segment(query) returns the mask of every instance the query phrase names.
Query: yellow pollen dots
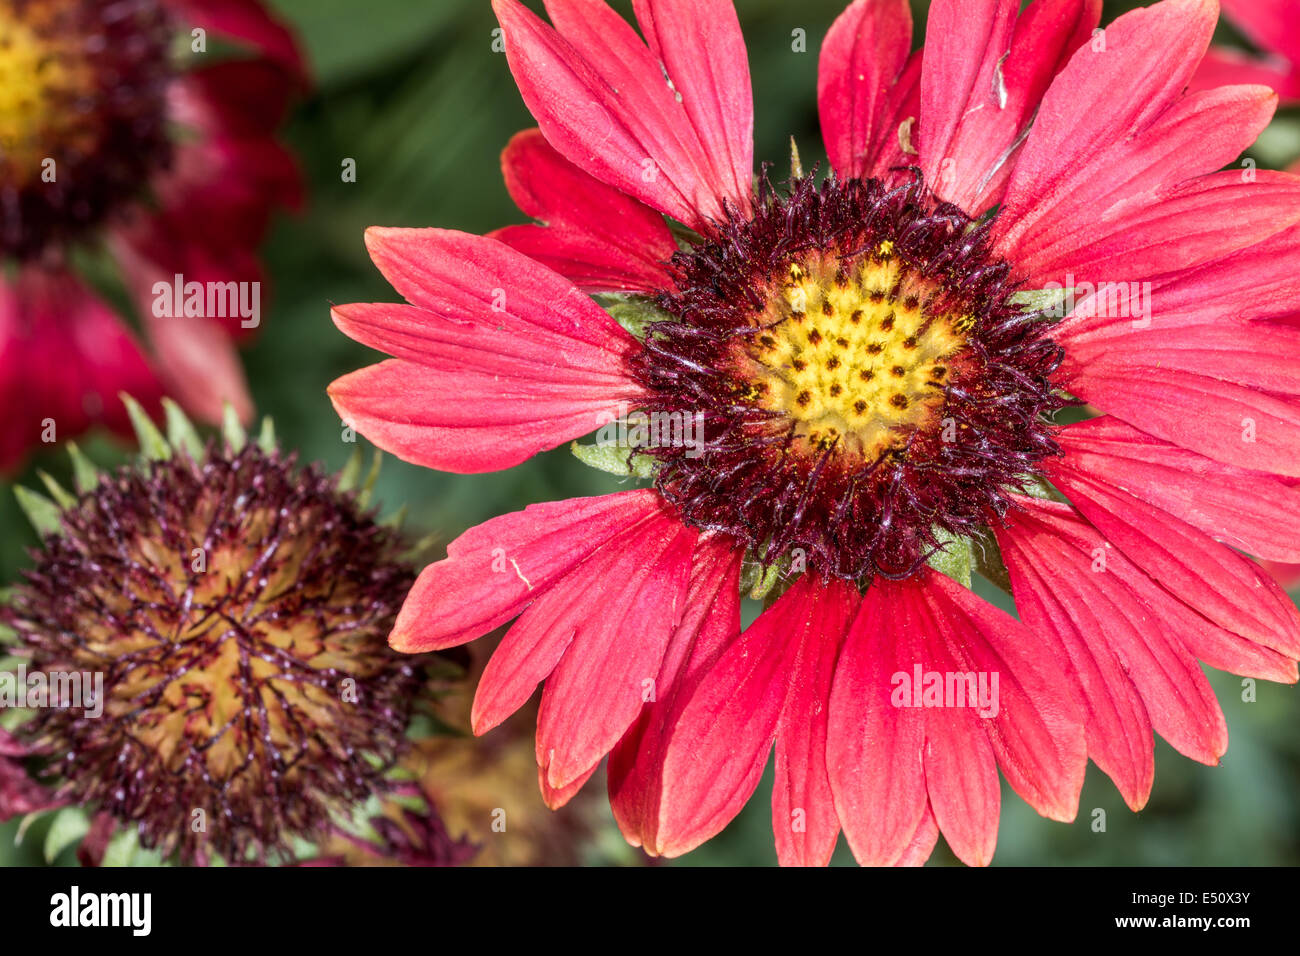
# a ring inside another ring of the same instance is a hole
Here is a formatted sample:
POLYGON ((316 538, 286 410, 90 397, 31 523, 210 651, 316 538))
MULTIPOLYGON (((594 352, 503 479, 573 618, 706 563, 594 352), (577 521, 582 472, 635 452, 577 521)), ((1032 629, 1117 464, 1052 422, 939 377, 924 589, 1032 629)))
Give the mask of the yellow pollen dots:
POLYGON ((44 161, 58 150, 89 152, 96 145, 93 124, 87 124, 76 108, 77 100, 93 93, 94 76, 89 62, 75 54, 75 37, 61 36, 55 4, 40 0, 24 5, 21 17, 10 0, 0 0, 0 187, 21 187, 41 177, 44 161))
POLYGON ((883 242, 871 253, 845 261, 833 253, 818 254, 792 267, 757 324, 763 328, 742 345, 741 371, 751 384, 748 399, 763 408, 780 413, 793 423, 796 446, 812 452, 832 448, 870 462, 905 445, 909 432, 928 423, 944 400, 944 389, 952 374, 952 363, 963 349, 970 319, 961 315, 933 314, 927 310, 937 287, 909 273, 893 253, 893 243, 883 242))

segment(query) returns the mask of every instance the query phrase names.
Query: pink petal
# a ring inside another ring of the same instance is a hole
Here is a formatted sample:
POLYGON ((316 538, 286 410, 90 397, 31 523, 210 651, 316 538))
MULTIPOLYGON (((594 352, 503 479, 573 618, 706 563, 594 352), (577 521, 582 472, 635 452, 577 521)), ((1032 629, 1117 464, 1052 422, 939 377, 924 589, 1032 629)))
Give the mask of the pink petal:
POLYGON ((401 360, 390 360, 344 376, 331 385, 328 393, 341 420, 385 450, 411 463, 462 475, 503 470, 597 429, 602 422, 615 419, 630 399, 639 397, 639 390, 630 386, 614 393, 597 383, 573 384, 570 369, 551 377, 537 367, 511 366, 503 359, 500 374, 452 367, 444 371, 401 360))
POLYGON ((747 51, 733 0, 633 0, 633 9, 651 52, 657 57, 671 81, 704 148, 714 177, 721 185, 723 198, 730 198, 742 214, 749 209, 754 171, 753 154, 753 102, 747 51))
POLYGON ((684 527, 674 516, 654 516, 608 549, 617 555, 607 567, 582 565, 525 614, 515 628, 525 627, 534 612, 545 617, 541 604, 563 599, 562 591, 581 598, 584 607, 561 625, 553 621, 546 626, 550 632, 573 633, 572 641, 547 681, 538 717, 537 758, 550 786, 559 789, 570 785, 609 751, 637 717, 654 688, 667 645, 683 614, 696 531, 684 527))
POLYGON ((1240 87, 1183 96, 1183 92, 1208 44, 1218 14, 1216 0, 1171 0, 1122 15, 1104 31, 1105 49, 1091 42, 1078 50, 1047 91, 1011 177, 994 235, 999 249, 1029 274, 1031 285, 1056 278, 1037 261, 1037 252, 1084 218, 1091 221, 1119 201, 1214 170, 1236 159, 1271 118, 1276 98, 1260 88, 1240 87))
POLYGON ((1210 536, 1255 555, 1277 561, 1300 562, 1300 540, 1291 525, 1300 510, 1300 488, 1273 476, 1224 464, 1150 436, 1113 417, 1105 416, 1059 429, 1056 435, 1067 470, 1092 476, 1182 520, 1210 536))
POLYGON ((740 635, 739 582, 742 552, 730 538, 704 534, 697 543, 682 621, 670 639, 656 682, 654 700, 643 707, 640 716, 609 755, 608 778, 611 807, 618 825, 631 844, 645 847, 651 855, 662 855, 665 849, 658 838, 665 814, 662 798, 662 773, 664 756, 672 731, 694 690, 723 653, 740 635))
POLYGON ((1224 15, 1242 30, 1248 38, 1263 50, 1276 53, 1293 64, 1300 64, 1300 34, 1296 29, 1296 10, 1294 0, 1220 0, 1224 15))
POLYGON ((555 788, 548 783, 546 768, 538 767, 539 789, 542 794, 543 800, 549 809, 557 810, 569 803, 586 784, 599 768, 599 760, 570 784, 562 788, 555 788))
MULTIPOLYGON (((818 101, 823 135, 832 167, 841 179, 863 177, 881 172, 880 159, 898 155, 898 124, 908 117, 896 117, 894 107, 907 87, 900 85, 909 57, 912 33, 911 9, 907 0, 855 0, 834 22, 824 41, 819 60, 818 101)), ((917 116, 915 108, 908 115, 917 116)))
POLYGON ((425 568, 405 600, 389 642, 397 650, 410 653, 450 648, 480 637, 518 615, 556 581, 623 530, 658 512, 661 507, 657 494, 647 489, 609 495, 544 503, 492 519, 469 530, 447 545, 448 558, 425 568))
POLYGON ((939 838, 939 828, 931 808, 928 804, 915 833, 902 855, 895 863, 895 867, 922 867, 932 854, 939 838))
MULTIPOLYGON (((1181 753, 1213 765, 1227 748, 1226 723, 1208 682, 1182 640, 1185 630, 1207 625, 1166 592, 1064 504, 1023 498, 1004 535, 1016 561, 1017 602, 1030 626, 1067 644, 1106 642, 1139 692, 1155 730, 1181 753), (1048 569, 1049 587, 1037 590, 1031 569, 1048 569)), ((1138 766, 1130 764, 1121 774, 1131 789, 1139 779, 1143 789, 1133 796, 1147 793, 1144 765, 1138 778, 1138 766)), ((1089 704, 1103 705, 1100 695, 1089 694, 1089 704)), ((1124 745, 1132 752, 1142 738, 1135 738, 1124 745)), ((1122 759, 1123 755, 1112 750, 1106 757, 1122 759)), ((1124 693, 1122 684, 1111 693, 1124 693)))
POLYGON ((910 672, 920 653, 917 586, 906 582, 871 585, 849 630, 837 665, 830 700, 827 753, 827 764, 836 811, 854 856, 861 865, 891 865, 900 859, 913 841, 928 807, 922 761, 925 730, 923 712, 915 708, 893 706, 893 675, 910 672))
POLYGON ((542 224, 511 226, 492 232, 492 236, 567 278, 586 292, 653 292, 672 288, 672 281, 664 265, 678 249, 661 215, 613 188, 604 185, 567 161, 547 143, 539 130, 533 129, 516 134, 502 155, 502 167, 508 191, 522 211, 542 224))
POLYGON ((161 389, 156 374, 124 322, 75 276, 64 271, 31 266, 19 269, 13 279, 0 275, 0 397, 12 418, 0 432, 0 470, 11 471, 48 438, 63 440, 74 438, 99 423, 127 436, 132 432, 118 393, 126 392, 157 413, 161 389))
POLYGON ((1110 207, 1076 231, 1057 230, 1050 243, 1034 250, 1032 267, 1039 273, 1054 273, 1062 286, 1077 288, 1083 283, 1132 282, 1149 280, 1207 263, 1262 240, 1300 221, 1300 182, 1294 177, 1268 171, 1258 171, 1247 181, 1240 170, 1229 170, 1166 186, 1110 207))
POLYGON ((938 195, 976 216, 997 203, 1029 126, 1049 84, 1100 21, 1101 0, 1043 0, 1028 7, 1018 19, 1019 0, 933 0, 926 35, 926 59, 921 80, 921 116, 918 133, 921 169, 938 195))
POLYGON ((837 603, 831 592, 807 573, 730 646, 697 685, 670 735, 663 762, 659 848, 665 856, 676 856, 689 851, 721 831, 747 801, 759 781, 777 733, 777 726, 799 649, 804 640, 837 637, 831 631, 838 620, 837 603))
POLYGON ((827 731, 830 697, 840 648, 860 601, 857 589, 841 582, 826 583, 820 599, 825 606, 818 631, 806 631, 794 665, 789 692, 777 727, 772 819, 778 858, 782 865, 827 866, 835 848, 840 828, 835 809, 827 767, 827 731))
POLYGON ((942 639, 957 671, 999 675, 999 713, 981 721, 998 762, 1011 787, 1043 816, 1067 822, 1075 817, 1086 764, 1086 751, 1082 715, 1077 705, 1078 683, 1067 675, 1064 651, 942 574, 927 572, 918 587, 936 637, 942 639))
POLYGON ((732 200, 741 210, 748 208, 748 192, 738 196, 726 160, 709 154, 685 107, 665 77, 665 68, 625 21, 603 3, 552 0, 547 9, 558 29, 551 28, 515 0, 492 0, 505 35, 506 54, 522 96, 550 144, 568 160, 601 181, 702 232, 724 217, 723 200, 732 200))
POLYGON ((1279 670, 1283 663, 1260 652, 1268 648, 1289 659, 1300 658, 1300 611, 1262 568, 1179 519, 1143 501, 1099 475, 1078 470, 1068 458, 1056 464, 1051 473, 1052 480, 1101 534, 1175 597, 1230 635, 1238 635, 1247 644, 1223 659, 1203 645, 1192 649, 1215 667, 1273 670, 1277 675, 1270 679, 1291 679, 1279 670))
POLYGON ((342 377, 328 391, 341 417, 381 447, 412 463, 460 473, 476 473, 509 467, 613 420, 643 393, 630 377, 626 362, 636 342, 607 315, 561 277, 495 240, 436 230, 371 230, 368 235, 373 257, 396 288, 419 306, 357 305, 335 309, 335 321, 347 335, 399 358, 342 377))
POLYGON ((266 5, 258 0, 165 0, 166 4, 174 9, 180 21, 180 27, 187 33, 195 27, 201 27, 251 46, 304 80, 306 79, 306 66, 291 31, 280 21, 271 15, 266 5))

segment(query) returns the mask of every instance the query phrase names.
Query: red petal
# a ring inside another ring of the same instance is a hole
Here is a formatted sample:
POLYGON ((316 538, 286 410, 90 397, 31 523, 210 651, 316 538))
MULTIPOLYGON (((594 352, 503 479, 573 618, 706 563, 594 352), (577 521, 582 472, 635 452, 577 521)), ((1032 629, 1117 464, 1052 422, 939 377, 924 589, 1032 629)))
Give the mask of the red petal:
POLYGON ((1183 754, 1213 765, 1227 748, 1227 728, 1212 689, 1183 640, 1186 631, 1209 625, 1173 598, 1064 504, 1021 498, 1023 510, 1010 516, 1006 538, 1018 564, 1017 605, 1025 594, 1024 619, 1042 633, 1067 643, 1106 641, 1142 697, 1154 729, 1183 754), (1037 592, 1024 572, 1026 566, 1050 570, 1050 587, 1037 592))
POLYGON ((1273 476, 1224 464, 1150 436, 1108 415, 1060 429, 1055 436, 1064 453, 1063 468, 1090 476, 1177 517, 1218 540, 1261 557, 1284 562, 1300 562, 1300 540, 1291 526, 1300 510, 1300 488, 1273 476))
MULTIPOLYGON (((824 140, 833 169, 841 179, 869 176, 881 172, 881 158, 898 154, 898 124, 907 117, 896 117, 895 107, 909 87, 899 85, 909 58, 912 33, 911 9, 907 0, 855 0, 833 23, 824 41, 819 60, 818 102, 824 140)), ((918 111, 914 108, 908 115, 915 117, 918 111)))
POLYGON ((483 635, 520 614, 554 582, 626 528, 657 512, 662 505, 653 490, 638 490, 603 496, 544 503, 496 518, 468 530, 448 545, 448 558, 425 568, 404 602, 389 642, 399 652, 421 652, 458 646, 483 635))
POLYGON ((1261 659, 1263 647, 1289 658, 1300 658, 1300 611, 1259 566, 1190 526, 1100 477, 1077 470, 1067 461, 1056 465, 1051 478, 1085 517, 1131 561, 1160 583, 1164 589, 1226 631, 1262 647, 1245 647, 1240 650, 1254 659, 1231 660, 1202 654, 1203 647, 1191 648, 1214 666, 1270 669, 1277 675, 1269 679, 1289 680, 1276 657, 1261 659))
POLYGON ((827 754, 828 771, 837 814, 855 858, 863 865, 889 865, 901 859, 920 827, 927 805, 922 759, 925 732, 923 712, 915 708, 894 706, 891 700, 893 675, 910 672, 920 653, 917 592, 915 585, 886 583, 869 587, 846 639, 836 670, 830 701, 827 754))
POLYGON ((746 802, 759 781, 773 744, 799 646, 806 639, 837 636, 829 633, 836 618, 837 603, 823 585, 806 574, 731 645, 698 684, 672 731, 664 758, 658 850, 668 857, 688 852, 722 830, 746 802))
POLYGON ((1082 715, 1077 706, 1077 683, 1065 674, 1065 652, 944 575, 927 571, 919 587, 936 634, 943 639, 957 671, 999 675, 999 713, 982 721, 1000 767, 1015 791, 1042 815, 1068 822, 1075 817, 1086 764, 1086 752, 1082 715))
POLYGON ((1001 251, 1030 274, 1030 285, 1056 279, 1036 262, 1037 252, 1083 218, 1091 221, 1119 201, 1217 169, 1236 159, 1271 118, 1276 98, 1260 88, 1233 88, 1183 97, 1183 92, 1213 33, 1217 11, 1215 0, 1169 0, 1119 17, 1104 33, 1104 50, 1092 42, 1080 48, 1048 89, 1014 170, 994 234, 1001 251), (1079 117, 1106 116, 1105 123, 1079 123, 1079 117))
POLYGON ((840 828, 833 801, 827 766, 827 733, 830 697, 840 646, 859 605, 857 588, 835 581, 825 585, 820 599, 825 606, 818 631, 805 631, 793 669, 789 693, 777 726, 774 791, 772 805, 773 826, 778 859, 782 865, 827 866, 835 848, 840 828))
POLYGON ((926 61, 921 80, 921 117, 918 133, 920 163, 926 178, 941 198, 955 203, 976 216, 998 202, 1028 128, 1050 83, 1076 50, 1088 39, 1101 18, 1101 0, 1039 0, 1018 17, 1019 0, 937 0, 931 5, 926 37, 926 61))
POLYGON ((546 617, 541 605, 554 601, 584 604, 582 609, 561 623, 551 620, 546 627, 552 633, 573 633, 572 641, 547 681, 538 718, 536 755, 551 788, 568 787, 608 752, 638 716, 658 675, 668 642, 682 617, 696 532, 683 526, 674 516, 654 516, 607 548, 615 557, 606 566, 583 564, 524 614, 516 628, 525 627, 534 613, 546 617))
POLYGON ((696 687, 723 653, 740 635, 739 585, 742 551, 729 538, 707 535, 700 538, 693 563, 684 617, 669 642, 656 683, 655 699, 644 708, 634 724, 610 753, 608 780, 611 806, 618 825, 630 843, 643 846, 654 856, 665 852, 658 835, 663 821, 662 776, 664 756, 671 733, 696 687))
POLYGON ((503 152, 502 165, 507 188, 522 212, 540 221, 542 225, 509 226, 491 235, 567 278, 587 292, 656 291, 673 287, 664 265, 678 249, 661 215, 617 190, 597 181, 567 161, 546 142, 539 129, 519 132, 503 152))
POLYGON ((515 0, 493 0, 493 6, 504 31, 506 54, 522 96, 550 144, 567 159, 601 181, 698 230, 707 231, 709 221, 723 219, 723 199, 730 199, 743 210, 748 208, 748 192, 735 196, 731 169, 721 170, 693 127, 688 112, 666 80, 664 68, 627 23, 602 2, 577 4, 572 0, 552 0, 547 9, 559 30, 551 28, 515 0))
POLYGON ((731 199, 741 213, 748 211, 753 179, 753 101, 747 51, 733 0, 633 0, 633 9, 651 52, 660 60, 704 148, 713 177, 721 186, 720 196, 731 199))

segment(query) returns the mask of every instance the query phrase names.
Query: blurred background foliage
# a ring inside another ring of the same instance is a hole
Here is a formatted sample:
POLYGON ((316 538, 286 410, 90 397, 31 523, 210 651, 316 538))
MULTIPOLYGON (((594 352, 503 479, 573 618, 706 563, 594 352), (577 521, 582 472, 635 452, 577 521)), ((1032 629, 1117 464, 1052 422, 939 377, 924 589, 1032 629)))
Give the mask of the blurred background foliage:
MULTIPOLYGON (((286 133, 311 184, 307 212, 280 222, 265 250, 272 287, 261 334, 244 357, 259 412, 273 415, 285 446, 338 469, 353 450, 324 393, 332 379, 376 360, 376 355, 339 334, 328 319, 329 304, 397 299, 367 259, 361 233, 369 225, 438 226, 480 233, 522 219, 502 185, 497 157, 510 136, 533 123, 517 93, 504 56, 492 50, 496 22, 487 0, 271 0, 298 32, 312 63, 316 88, 297 108, 286 133), (356 160, 356 182, 342 181, 344 159, 356 160)), ((1150 804, 1132 815, 1106 777, 1091 764, 1077 820, 1069 825, 1043 820, 1005 787, 996 865, 1251 865, 1300 863, 1300 691, 1260 681, 1255 703, 1244 703, 1240 679, 1211 672, 1231 729, 1231 747, 1219 768, 1196 765, 1157 741, 1157 773, 1150 804), (1098 810, 1105 814, 1105 832, 1094 830, 1098 810)), ((816 111, 817 56, 825 31, 844 6, 844 0, 738 0, 754 78, 757 159, 784 168, 793 134, 807 166, 824 159, 816 111), (806 32, 806 52, 795 51, 798 29, 806 32)), ((388 458, 377 489, 387 511, 407 504, 412 526, 445 544, 473 524, 535 502, 614 491, 627 484, 582 466, 562 449, 504 473, 467 477, 439 474, 388 458)), ((720 837, 672 865, 773 865, 769 775, 742 815, 720 837)), ((0 486, 0 582, 10 583, 26 563, 24 551, 35 542, 5 486, 0 486)), ((1265 168, 1277 168, 1300 156, 1300 110, 1284 111, 1250 154, 1265 168)), ((622 844, 601 799, 603 830, 587 858, 601 862, 642 862, 643 854, 622 844)), ((0 829, 0 862, 39 862, 40 832, 33 832, 15 849, 12 823, 0 829)), ((37 466, 64 477, 64 456, 52 453, 35 462, 21 480, 33 485, 37 466)), ((122 461, 125 451, 102 438, 88 444, 100 462, 122 461)), ((1137 4, 1107 0, 1104 22, 1137 4)), ((927 3, 914 3, 919 43, 927 3)), ((1222 41, 1247 46, 1230 27, 1222 26, 1222 41)), ((932 863, 954 862, 941 842, 932 863)), ((836 862, 852 862, 842 839, 836 862)), ((1004 596, 987 587, 986 595, 1007 607, 1004 596)), ((615 0, 625 14, 631 3, 615 0)))

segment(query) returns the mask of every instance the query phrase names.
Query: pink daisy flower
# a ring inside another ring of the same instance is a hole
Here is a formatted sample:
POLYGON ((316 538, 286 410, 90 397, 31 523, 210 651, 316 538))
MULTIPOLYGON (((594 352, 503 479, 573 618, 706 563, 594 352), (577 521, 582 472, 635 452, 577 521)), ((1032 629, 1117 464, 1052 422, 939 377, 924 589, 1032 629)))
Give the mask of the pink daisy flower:
POLYGON ((79 434, 99 422, 128 435, 130 423, 118 393, 131 393, 154 410, 161 394, 170 394, 203 420, 219 421, 225 401, 232 402, 246 421, 253 411, 234 343, 250 334, 241 315, 155 315, 155 283, 251 283, 263 280, 255 251, 275 207, 301 203, 301 184, 295 161, 273 137, 292 93, 304 83, 304 66, 291 34, 255 0, 0 0, 0 76, 0 345, 0 403, 17 415, 0 434, 0 472, 17 468, 32 447, 79 434), (97 260, 136 302, 148 345, 138 341, 114 308, 82 279, 81 262, 97 260), (219 45, 232 43, 235 56, 217 52, 219 45))
POLYGON ((1071 821, 1090 756, 1138 809, 1153 787, 1153 732, 1193 759, 1213 765, 1227 748, 1225 720, 1198 661, 1239 674, 1295 682, 1300 615, 1274 582, 1247 556, 1297 561, 1300 463, 1300 329, 1281 320, 1299 309, 1300 180, 1280 173, 1225 171, 1273 116, 1276 94, 1256 85, 1186 93, 1218 19, 1213 0, 1171 0, 1125 15, 1098 34, 1099 1, 934 0, 923 51, 913 53, 906 0, 856 0, 834 24, 820 51, 819 106, 833 177, 754 187, 750 74, 737 16, 728 0, 635 0, 640 36, 602 2, 547 0, 550 26, 514 0, 495 0, 510 67, 541 130, 519 134, 503 155, 507 188, 535 223, 480 237, 436 229, 371 229, 366 238, 374 263, 409 304, 343 305, 333 317, 346 334, 393 357, 340 379, 329 390, 338 412, 378 445, 413 463, 465 475, 506 468, 581 436, 628 408, 703 424, 703 441, 641 442, 634 465, 653 475, 653 488, 534 506, 469 529, 417 581, 390 640, 413 653, 467 643, 516 618, 480 681, 472 717, 477 734, 497 726, 544 682, 536 735, 541 791, 552 806, 568 801, 607 756, 610 801, 625 838, 654 855, 678 856, 720 832, 748 799, 775 749, 774 835, 782 864, 826 864, 841 832, 862 864, 922 863, 942 834, 962 861, 987 864, 997 841, 1001 775, 1043 816, 1071 821), (1004 566, 1021 620, 991 606, 957 580, 972 541, 992 577, 1004 566), (770 574, 783 592, 742 632, 739 586, 770 574), (617 312, 656 303, 655 321, 631 335, 589 296, 627 295, 617 312), (1146 289, 1147 318, 1111 307, 1109 281, 1146 289), (1103 413, 1078 424, 1057 424, 1054 413, 1078 399, 1103 413), (997 683, 994 706, 975 708, 976 687, 997 683))

